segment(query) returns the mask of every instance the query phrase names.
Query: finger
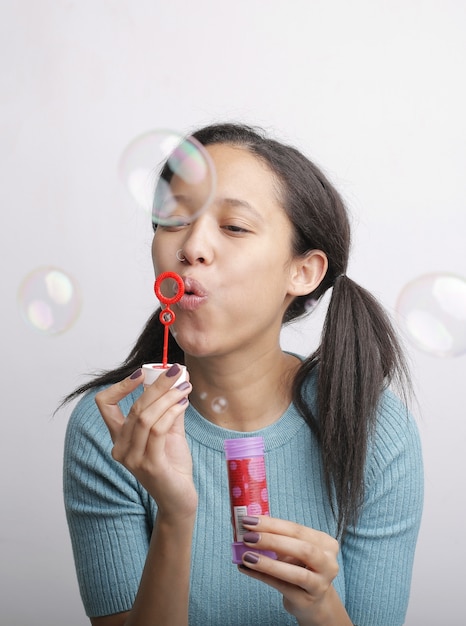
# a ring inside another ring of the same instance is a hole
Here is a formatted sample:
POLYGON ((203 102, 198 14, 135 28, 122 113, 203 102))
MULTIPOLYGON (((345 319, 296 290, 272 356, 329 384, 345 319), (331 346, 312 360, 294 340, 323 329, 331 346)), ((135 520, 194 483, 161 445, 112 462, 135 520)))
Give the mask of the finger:
POLYGON ((184 432, 184 413, 188 403, 182 404, 177 403, 166 412, 160 421, 151 428, 147 442, 145 453, 153 462, 164 462, 167 454, 172 458, 172 463, 176 463, 180 460, 177 455, 177 450, 178 442, 182 441, 186 444, 184 432))
POLYGON ((101 415, 109 430, 112 440, 115 441, 125 421, 124 417, 118 403, 124 398, 137 388, 143 379, 143 373, 140 368, 128 377, 96 394, 95 401, 101 415))
MULTIPOLYGON (((187 396, 192 388, 190 383, 184 382, 174 388, 169 390, 165 394, 142 409, 133 404, 125 424, 121 431, 121 436, 115 447, 114 456, 117 460, 126 459, 127 463, 135 464, 148 450, 149 441, 156 440, 161 441, 159 452, 164 446, 163 439, 172 428, 178 417, 184 413, 188 403, 187 396)), ((152 449, 150 458, 154 458, 154 453, 152 449)), ((155 448, 159 449, 155 443, 155 448)))
POLYGON ((115 452, 119 460, 125 456, 125 450, 134 444, 142 452, 145 448, 149 429, 163 414, 171 405, 186 398, 193 387, 187 382, 176 384, 182 373, 181 367, 175 364, 156 379, 152 384, 145 388, 144 392, 135 402, 128 413, 124 424, 119 432, 120 438, 115 452), (172 387, 176 388, 178 394, 167 395, 172 387))
POLYGON ((291 537, 320 546, 325 551, 336 555, 339 550, 339 545, 337 541, 328 534, 292 521, 260 515, 261 516, 245 516, 242 520, 242 525, 248 530, 259 532, 264 532, 291 537))
POLYGON ((335 572, 336 560, 336 555, 330 554, 326 551, 320 543, 315 543, 287 536, 253 531, 245 533, 243 537, 244 543, 253 550, 256 549, 267 551, 273 551, 288 565, 302 569, 301 564, 316 573, 320 573, 332 578, 337 575, 338 569, 335 572))
POLYGON ((328 579, 306 568, 288 563, 283 561, 272 559, 264 555, 252 551, 246 552, 243 556, 243 565, 246 567, 239 569, 244 573, 271 586, 277 590, 285 597, 294 602, 298 602, 304 591, 309 598, 318 598, 322 596, 328 588, 331 583, 328 579))

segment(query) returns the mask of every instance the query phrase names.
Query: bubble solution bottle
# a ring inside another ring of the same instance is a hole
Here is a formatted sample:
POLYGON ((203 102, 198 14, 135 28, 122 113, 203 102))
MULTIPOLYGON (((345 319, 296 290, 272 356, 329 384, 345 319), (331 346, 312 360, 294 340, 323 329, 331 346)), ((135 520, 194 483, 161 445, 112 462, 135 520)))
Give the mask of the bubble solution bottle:
MULTIPOLYGON (((247 551, 251 551, 251 547, 245 545, 242 539, 247 530, 243 528, 242 523, 243 516, 269 515, 268 491, 267 487, 264 454, 264 442, 262 437, 242 437, 223 441, 226 456, 230 496, 232 521, 234 542, 232 544, 232 561, 236 564, 242 563, 242 555, 247 551)), ((274 558, 277 558, 274 552, 253 549, 252 551, 274 558)))

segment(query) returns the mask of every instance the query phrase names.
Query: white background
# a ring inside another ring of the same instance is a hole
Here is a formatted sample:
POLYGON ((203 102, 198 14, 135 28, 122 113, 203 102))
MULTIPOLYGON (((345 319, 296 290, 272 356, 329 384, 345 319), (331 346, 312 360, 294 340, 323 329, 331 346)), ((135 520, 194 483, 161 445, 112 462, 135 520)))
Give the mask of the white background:
MULTIPOLYGON (((0 0, 0 184, 2 279, 2 391, 0 561, 0 622, 8 626, 83 626, 88 623, 80 604, 62 502, 61 465, 64 432, 71 407, 51 416, 61 397, 84 379, 87 371, 116 365, 128 352, 154 305, 150 256, 151 223, 131 199, 117 173, 118 157, 133 138, 156 127, 185 131, 213 121, 238 120, 262 126, 303 150, 321 166, 345 196, 352 216, 355 246, 348 274, 376 295, 392 313, 402 287, 420 274, 449 271, 466 277, 465 218, 465 56, 466 4, 461 0, 288 0, 236 0, 230 3, 213 0, 0 0), (18 314, 17 293, 22 279, 40 266, 53 265, 70 274, 80 286, 84 302, 78 321, 65 333, 49 337, 28 326, 18 314)), ((412 626, 458 626, 464 622, 465 498, 465 422, 464 393, 466 357, 440 358, 409 347, 419 404, 414 407, 423 440, 426 469, 426 508, 418 547, 407 625, 412 626)), ((284 334, 283 346, 311 351, 319 330, 319 316, 284 334)))

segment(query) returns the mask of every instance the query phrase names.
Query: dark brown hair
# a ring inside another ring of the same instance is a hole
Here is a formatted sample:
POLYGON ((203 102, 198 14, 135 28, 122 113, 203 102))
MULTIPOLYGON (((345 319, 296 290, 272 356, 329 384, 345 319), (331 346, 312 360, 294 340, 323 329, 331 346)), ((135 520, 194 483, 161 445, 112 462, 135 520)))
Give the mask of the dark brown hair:
MULTIPOLYGON (((409 374, 399 343, 387 314, 371 294, 346 276, 351 237, 347 212, 341 197, 320 169, 296 149, 265 136, 262 130, 239 124, 216 124, 201 129, 192 134, 202 145, 221 144, 239 145, 265 162, 277 179, 281 202, 294 228, 293 251, 298 256, 314 249, 322 250, 328 257, 328 270, 323 280, 313 293, 295 298, 287 310, 282 322, 287 323, 306 314, 309 300, 318 300, 329 288, 333 289, 324 324, 320 347, 302 363, 293 383, 293 401, 320 442, 327 492, 336 516, 340 536, 348 525, 356 523, 364 495, 364 471, 368 441, 374 427, 380 394, 391 382, 399 382, 404 399, 409 388, 409 374), (309 375, 315 369, 317 376, 317 416, 312 412, 306 400, 305 387, 309 375)), ((122 365, 114 370, 102 373, 67 396, 67 401, 97 386, 115 383, 130 374, 143 363, 160 361, 163 327, 158 321, 159 309, 149 319, 135 345, 122 365)), ((173 362, 184 363, 184 354, 170 335, 169 353, 173 362)))

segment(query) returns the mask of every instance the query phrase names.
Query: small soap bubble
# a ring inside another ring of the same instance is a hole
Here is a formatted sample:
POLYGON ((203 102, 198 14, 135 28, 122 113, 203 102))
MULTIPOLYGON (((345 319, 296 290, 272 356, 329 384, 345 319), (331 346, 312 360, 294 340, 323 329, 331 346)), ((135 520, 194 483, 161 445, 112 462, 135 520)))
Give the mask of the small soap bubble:
POLYGON ((199 396, 201 400, 205 400, 206 399, 208 394, 206 394, 208 393, 204 391, 200 393, 199 396))
POLYGON ((46 335, 55 335, 67 331, 74 323, 78 317, 81 309, 81 298, 79 289, 75 280, 68 274, 62 270, 52 267, 41 267, 33 271, 24 278, 18 290, 18 305, 21 313, 26 322, 36 330, 46 335))
POLYGON ((306 300, 304 306, 306 312, 309 313, 317 306, 318 302, 318 300, 313 298, 310 298, 306 300))
POLYGON ((212 409, 215 413, 221 413, 225 412, 228 407, 228 403, 226 399, 222 397, 217 397, 212 400, 212 401, 211 405, 212 409))
POLYGON ((435 273, 421 276, 407 284, 399 295, 396 307, 398 319, 410 342, 417 348, 434 356, 441 357, 455 357, 466 353, 466 279, 456 275, 435 273))
POLYGON ((138 205, 152 215, 153 223, 168 226, 178 225, 197 218, 212 200, 215 191, 216 179, 215 168, 208 152, 194 137, 185 137, 176 132, 161 129, 148 132, 134 139, 126 148, 121 157, 118 168, 119 176, 138 205))

